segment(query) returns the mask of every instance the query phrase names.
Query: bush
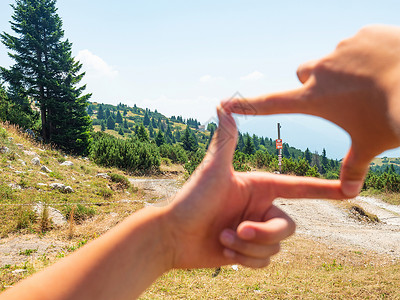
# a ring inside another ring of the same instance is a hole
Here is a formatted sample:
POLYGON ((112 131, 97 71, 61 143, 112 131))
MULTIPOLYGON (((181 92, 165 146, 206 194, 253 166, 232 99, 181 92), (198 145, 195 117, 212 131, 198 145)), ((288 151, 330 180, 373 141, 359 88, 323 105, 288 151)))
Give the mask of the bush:
POLYGON ((173 163, 178 163, 183 164, 188 162, 188 157, 186 153, 186 152, 181 145, 177 144, 173 145, 167 144, 162 144, 159 148, 160 156, 166 158, 170 159, 173 163))
POLYGON ((233 159, 233 166, 235 171, 244 172, 249 171, 252 169, 247 165, 248 159, 247 155, 239 151, 235 151, 233 159))
POLYGON ((185 165, 184 167, 189 174, 190 175, 191 175, 202 161, 205 155, 205 152, 202 150, 200 149, 195 152, 190 154, 189 160, 188 161, 185 165))
POLYGON ((65 216, 67 220, 69 220, 71 216, 72 210, 73 212, 73 218, 76 223, 81 223, 87 219, 94 216, 96 212, 93 208, 87 207, 83 205, 79 204, 73 207, 71 206, 66 206, 64 212, 65 210, 65 216))
POLYGON ((128 179, 124 176, 119 174, 114 173, 110 173, 109 175, 112 182, 118 183, 123 189, 129 188, 130 187, 130 183, 128 179))
POLYGON ((103 133, 104 134, 96 135, 91 147, 90 158, 98 164, 108 167, 115 167, 132 172, 139 172, 141 173, 150 171, 155 169, 158 170, 160 165, 160 155, 157 147, 149 142, 142 142, 135 138, 131 138, 127 140, 119 139, 103 133))

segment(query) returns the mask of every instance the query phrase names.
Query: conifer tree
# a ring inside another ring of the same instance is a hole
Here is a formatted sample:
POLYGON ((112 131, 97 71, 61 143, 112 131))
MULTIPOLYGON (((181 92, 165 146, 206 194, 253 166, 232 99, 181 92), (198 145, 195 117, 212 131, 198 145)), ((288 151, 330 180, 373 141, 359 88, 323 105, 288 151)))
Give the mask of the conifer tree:
POLYGON ((123 122, 122 116, 119 110, 118 111, 116 117, 116 123, 120 124, 124 123, 123 122))
POLYGON ((129 129, 129 126, 125 117, 123 124, 123 126, 125 129, 129 129))
POLYGON ((143 121, 143 125, 146 126, 148 126, 150 124, 150 120, 147 109, 146 109, 143 121))
POLYGON ((158 147, 162 145, 163 144, 165 144, 165 140, 161 130, 159 130, 155 139, 156 144, 158 147))
POLYGON ((91 105, 89 105, 87 111, 88 115, 93 115, 93 110, 91 105))
POLYGON ((150 138, 154 138, 154 130, 151 122, 149 125, 148 131, 149 129, 149 136, 150 138))
POLYGON ((103 133, 106 129, 106 123, 103 119, 101 122, 101 131, 103 131, 103 133))
POLYGON ((137 135, 139 140, 142 142, 147 142, 149 141, 149 137, 145 128, 143 124, 144 123, 141 123, 138 129, 137 135))
POLYGON ((157 124, 155 120, 154 115, 151 119, 152 124, 153 128, 157 128, 157 124))
POLYGON ((115 120, 113 119, 111 115, 110 115, 107 120, 107 128, 111 130, 114 130, 115 128, 115 120))
POLYGON ((104 106, 100 104, 98 109, 97 118, 101 120, 105 119, 105 115, 103 107, 104 106))
POLYGON ((187 151, 195 152, 198 148, 198 144, 196 139, 194 135, 191 131, 189 127, 189 125, 187 125, 185 130, 181 138, 183 148, 187 151))
POLYGON ((9 55, 16 63, 9 69, 1 68, 1 76, 8 84, 10 93, 21 101, 27 102, 26 99, 31 99, 38 104, 40 111, 42 137, 45 142, 53 142, 65 150, 80 153, 87 151, 91 136, 91 120, 86 111, 90 94, 82 95, 85 86, 77 87, 84 75, 80 72, 82 65, 73 59, 71 50, 72 45, 68 40, 64 40, 64 32, 62 28, 62 21, 57 13, 56 0, 17 0, 15 5, 11 5, 14 10, 11 23, 11 29, 15 32, 16 36, 6 33, 0 34, 3 44, 11 51, 9 55))

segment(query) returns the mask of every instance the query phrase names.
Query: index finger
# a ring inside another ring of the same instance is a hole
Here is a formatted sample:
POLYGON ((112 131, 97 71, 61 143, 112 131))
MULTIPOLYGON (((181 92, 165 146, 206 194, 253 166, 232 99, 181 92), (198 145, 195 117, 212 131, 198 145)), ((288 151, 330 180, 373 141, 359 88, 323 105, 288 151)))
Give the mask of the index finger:
POLYGON ((222 100, 221 105, 227 113, 234 113, 246 115, 264 115, 286 113, 298 113, 313 114, 313 107, 309 100, 313 98, 312 96, 313 90, 310 85, 312 83, 308 81, 306 84, 297 89, 275 93, 260 96, 252 98, 234 98, 222 100))

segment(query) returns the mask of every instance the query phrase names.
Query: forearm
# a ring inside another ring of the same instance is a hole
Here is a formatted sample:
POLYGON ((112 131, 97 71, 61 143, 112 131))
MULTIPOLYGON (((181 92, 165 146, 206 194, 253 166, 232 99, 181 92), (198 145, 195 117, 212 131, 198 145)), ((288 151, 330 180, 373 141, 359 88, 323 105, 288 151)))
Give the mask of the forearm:
POLYGON ((169 239, 165 236, 165 208, 146 208, 133 215, 101 237, 49 268, 29 278, 3 294, 4 299, 122 299, 138 297, 154 280, 171 267, 170 247, 162 242, 169 239))

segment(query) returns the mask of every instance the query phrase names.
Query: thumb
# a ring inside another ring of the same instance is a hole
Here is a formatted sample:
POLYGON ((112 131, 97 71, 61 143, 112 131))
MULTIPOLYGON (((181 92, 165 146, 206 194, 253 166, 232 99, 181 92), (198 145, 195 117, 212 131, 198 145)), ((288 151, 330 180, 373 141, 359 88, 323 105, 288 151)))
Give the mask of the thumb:
POLYGON ((237 138, 238 134, 236 125, 235 121, 230 113, 226 113, 224 109, 218 105, 217 110, 219 121, 218 127, 214 135, 207 152, 206 159, 224 165, 231 165, 236 146, 237 138))
POLYGON ((365 151, 358 151, 356 147, 353 144, 343 161, 340 178, 341 182, 341 187, 343 194, 350 198, 357 196, 363 186, 364 180, 369 168, 369 164, 373 157, 366 157, 365 151))

